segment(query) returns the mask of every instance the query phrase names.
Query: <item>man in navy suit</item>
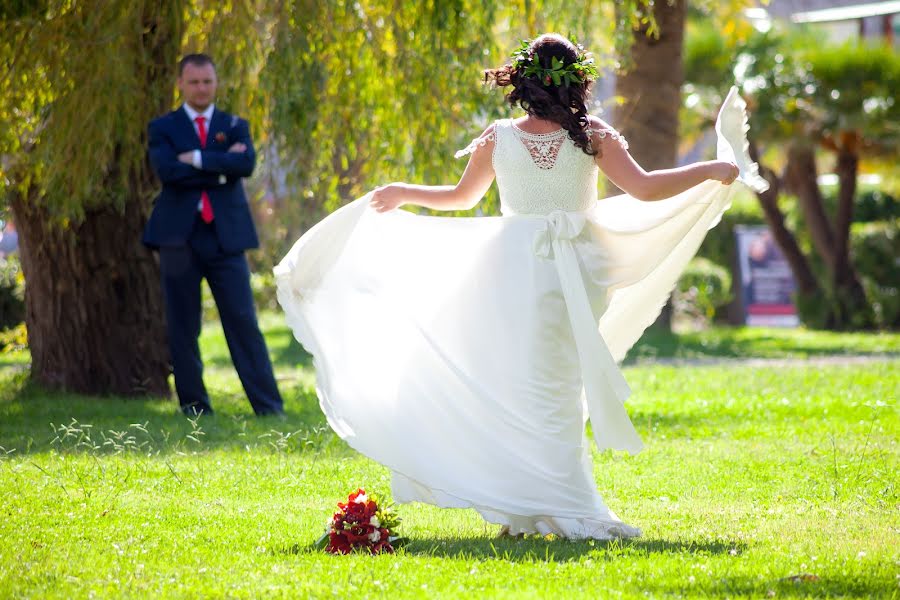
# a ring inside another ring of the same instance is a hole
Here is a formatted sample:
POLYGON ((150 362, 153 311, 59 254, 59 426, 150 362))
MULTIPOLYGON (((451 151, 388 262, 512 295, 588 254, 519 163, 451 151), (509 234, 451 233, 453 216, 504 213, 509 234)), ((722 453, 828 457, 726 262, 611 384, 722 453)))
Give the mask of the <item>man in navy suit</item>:
POLYGON ((201 280, 206 278, 217 305, 231 357, 256 415, 283 414, 283 402, 276 385, 268 352, 257 322, 250 284, 250 273, 244 251, 259 244, 241 179, 251 175, 255 165, 255 154, 247 121, 214 108, 217 79, 214 62, 203 53, 184 56, 179 65, 178 86, 186 102, 178 109, 149 123, 149 158, 163 186, 144 232, 143 243, 159 251, 169 342, 176 387, 182 411, 189 416, 213 413, 203 381, 198 339, 201 327, 201 280))

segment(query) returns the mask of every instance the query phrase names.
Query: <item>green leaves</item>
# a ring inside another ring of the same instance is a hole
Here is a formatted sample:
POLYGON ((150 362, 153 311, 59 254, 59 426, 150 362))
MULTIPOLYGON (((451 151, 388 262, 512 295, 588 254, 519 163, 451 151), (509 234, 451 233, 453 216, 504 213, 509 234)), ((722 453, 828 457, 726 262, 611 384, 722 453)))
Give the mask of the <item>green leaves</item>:
POLYGON ((545 69, 535 57, 529 40, 521 40, 520 45, 512 55, 510 64, 513 68, 522 70, 522 76, 535 78, 546 86, 552 85, 559 86, 563 83, 567 86, 574 83, 583 83, 594 79, 600 74, 590 53, 585 53, 580 45, 576 44, 580 52, 577 61, 573 63, 566 64, 556 56, 551 57, 551 66, 545 69))
POLYGON ((750 114, 752 130, 764 139, 782 140, 800 137, 815 140, 828 140, 843 131, 857 131, 866 141, 865 149, 868 154, 896 155, 900 133, 900 103, 896 99, 896 90, 900 88, 900 57, 888 46, 862 43, 836 44, 825 42, 813 31, 800 29, 759 33, 738 44, 734 51, 726 51, 726 42, 721 33, 710 27, 702 27, 690 38, 686 46, 686 72, 688 80, 697 87, 719 86, 725 75, 732 74, 744 93, 753 98, 754 106, 750 114))

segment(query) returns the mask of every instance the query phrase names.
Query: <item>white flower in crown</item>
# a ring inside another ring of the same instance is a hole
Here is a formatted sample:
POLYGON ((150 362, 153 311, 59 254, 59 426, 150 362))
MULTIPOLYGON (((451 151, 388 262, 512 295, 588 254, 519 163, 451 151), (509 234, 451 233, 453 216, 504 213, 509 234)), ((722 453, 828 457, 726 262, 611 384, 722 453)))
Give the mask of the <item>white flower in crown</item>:
POLYGON ((326 529, 329 530, 334 526, 334 520, 333 516, 327 519, 326 524, 326 529))
POLYGON ((368 500, 368 498, 366 494, 361 494, 356 497, 355 502, 356 503, 361 504, 365 504, 368 500))
POLYGON ((369 524, 375 527, 380 527, 381 523, 377 516, 373 515, 370 519, 369 524))
POLYGON ((379 530, 377 530, 372 533, 368 535, 369 540, 374 543, 376 543, 380 540, 381 536, 381 534, 379 530))

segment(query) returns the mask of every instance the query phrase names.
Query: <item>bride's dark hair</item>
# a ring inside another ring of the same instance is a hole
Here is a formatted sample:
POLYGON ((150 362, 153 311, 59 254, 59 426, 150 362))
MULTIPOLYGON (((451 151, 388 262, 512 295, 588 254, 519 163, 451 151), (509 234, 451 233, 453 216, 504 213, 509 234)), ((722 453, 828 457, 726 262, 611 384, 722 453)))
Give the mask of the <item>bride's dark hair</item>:
MULTIPOLYGON (((514 87, 505 97, 512 107, 517 104, 531 116, 556 122, 566 129, 576 146, 590 156, 598 154, 591 147, 588 131, 589 124, 586 103, 591 84, 586 79, 583 83, 571 82, 567 85, 543 82, 533 75, 525 75, 525 68, 514 61, 497 68, 484 71, 485 82, 493 82, 499 87, 514 87)), ((553 57, 565 65, 576 63, 579 58, 579 50, 571 41, 557 34, 544 34, 532 41, 528 48, 543 69, 551 69, 553 57)))

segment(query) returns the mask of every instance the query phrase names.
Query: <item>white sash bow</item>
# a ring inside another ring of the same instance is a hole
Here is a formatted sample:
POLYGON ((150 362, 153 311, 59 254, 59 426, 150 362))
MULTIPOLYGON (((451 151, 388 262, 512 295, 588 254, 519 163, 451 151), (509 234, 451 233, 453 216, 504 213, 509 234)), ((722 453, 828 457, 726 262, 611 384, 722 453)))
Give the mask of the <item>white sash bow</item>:
POLYGON ((642 449, 643 444, 632 424, 623 404, 630 393, 630 389, 599 332, 581 274, 575 250, 572 243, 581 233, 586 223, 586 216, 577 212, 554 211, 546 216, 546 226, 537 233, 534 240, 534 251, 536 255, 553 260, 559 277, 575 341, 582 373, 583 385, 595 441, 601 450, 609 448, 628 451, 634 455, 642 449))

